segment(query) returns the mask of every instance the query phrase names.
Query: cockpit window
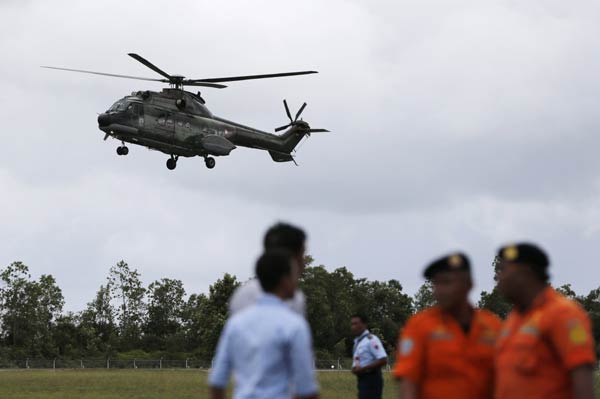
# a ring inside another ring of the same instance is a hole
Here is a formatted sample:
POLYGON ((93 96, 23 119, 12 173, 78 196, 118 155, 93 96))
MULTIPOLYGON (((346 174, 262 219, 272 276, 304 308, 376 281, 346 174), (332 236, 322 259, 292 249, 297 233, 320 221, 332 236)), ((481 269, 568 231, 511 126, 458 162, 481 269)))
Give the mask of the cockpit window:
POLYGON ((118 101, 112 105, 108 111, 109 112, 115 112, 122 111, 126 110, 129 104, 129 102, 125 101, 118 101))

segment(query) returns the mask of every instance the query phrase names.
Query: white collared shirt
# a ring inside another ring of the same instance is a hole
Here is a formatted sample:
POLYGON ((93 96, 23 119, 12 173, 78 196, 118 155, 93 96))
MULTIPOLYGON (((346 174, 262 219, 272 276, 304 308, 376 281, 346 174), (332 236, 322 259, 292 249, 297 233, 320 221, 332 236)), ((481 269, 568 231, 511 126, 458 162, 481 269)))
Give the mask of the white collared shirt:
MULTIPOLYGON (((230 317, 247 307, 256 303, 260 297, 264 296, 264 293, 257 278, 253 278, 236 289, 231 298, 229 304, 229 315, 230 317)), ((306 300, 302 291, 297 289, 293 298, 286 301, 285 302, 290 308, 292 310, 303 317, 305 317, 306 300)))

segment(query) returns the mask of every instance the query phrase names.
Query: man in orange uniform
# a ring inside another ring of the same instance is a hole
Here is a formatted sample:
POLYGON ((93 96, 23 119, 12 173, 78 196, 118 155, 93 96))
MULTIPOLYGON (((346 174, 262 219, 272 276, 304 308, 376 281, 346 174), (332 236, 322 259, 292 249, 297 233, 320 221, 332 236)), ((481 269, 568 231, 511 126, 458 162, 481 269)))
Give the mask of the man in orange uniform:
POLYGON ((590 320, 585 312, 579 305, 556 292, 548 284, 549 277, 547 271, 549 261, 544 251, 532 244, 522 243, 501 248, 498 255, 500 259, 498 279, 498 289, 515 307, 504 324, 498 341, 496 365, 496 382, 495 395, 497 399, 541 398, 546 399, 593 399, 593 366, 595 362, 594 341, 591 333, 590 320))
POLYGON ((484 399, 491 398, 493 393, 493 366, 496 340, 501 326, 500 318, 487 311, 476 309, 469 303, 468 295, 473 286, 469 260, 463 253, 457 253, 437 260, 429 265, 424 272, 425 277, 433 282, 433 295, 438 305, 421 312, 409 319, 401 334, 401 338, 398 346, 394 376, 400 380, 400 392, 403 399, 429 398, 434 399, 484 399))

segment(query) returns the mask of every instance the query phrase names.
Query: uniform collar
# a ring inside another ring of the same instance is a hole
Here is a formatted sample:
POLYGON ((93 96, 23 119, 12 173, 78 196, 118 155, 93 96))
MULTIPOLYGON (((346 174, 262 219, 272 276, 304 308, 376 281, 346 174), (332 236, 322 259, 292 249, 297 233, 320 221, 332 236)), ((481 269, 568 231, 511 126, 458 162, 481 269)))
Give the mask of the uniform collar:
POLYGON ((518 311, 521 315, 529 313, 544 306, 547 302, 556 296, 556 291, 549 286, 545 287, 534 299, 531 306, 524 312, 518 311))
MULTIPOLYGON (((436 312, 437 316, 443 320, 446 323, 450 321, 456 321, 456 319, 450 314, 446 312, 438 305, 434 305, 432 309, 436 312)), ((476 318, 478 313, 476 308, 470 303, 469 304, 469 308, 470 306, 472 313, 473 311, 473 316, 472 320, 474 321, 476 318)))
POLYGON ((364 337, 370 334, 369 330, 368 329, 364 329, 366 330, 359 336, 354 339, 355 342, 360 340, 364 337))
POLYGON ((270 293, 265 293, 259 298, 258 303, 262 304, 281 305, 285 305, 285 304, 282 299, 270 293))

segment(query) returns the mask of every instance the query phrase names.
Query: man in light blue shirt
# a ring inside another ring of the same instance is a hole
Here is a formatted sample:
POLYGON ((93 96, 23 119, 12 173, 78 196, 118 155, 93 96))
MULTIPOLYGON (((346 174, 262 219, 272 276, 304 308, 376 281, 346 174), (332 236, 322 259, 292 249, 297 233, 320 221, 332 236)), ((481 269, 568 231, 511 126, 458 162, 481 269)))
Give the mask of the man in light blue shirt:
POLYGON ((368 331, 367 326, 367 321, 365 316, 356 314, 351 317, 351 330, 355 337, 354 342, 352 371, 357 377, 358 399, 381 399, 383 388, 383 380, 381 370, 388 362, 387 355, 379 338, 368 331))
POLYGON ((309 327, 304 318, 291 310, 283 301, 293 297, 298 284, 298 269, 291 255, 283 250, 271 250, 262 255, 257 262, 256 274, 264 293, 257 303, 241 311, 230 318, 224 328, 219 341, 213 369, 209 377, 212 399, 221 399, 225 398, 225 389, 231 374, 235 375, 234 399, 289 399, 293 398, 318 399, 318 392, 313 365, 312 345, 309 327))

